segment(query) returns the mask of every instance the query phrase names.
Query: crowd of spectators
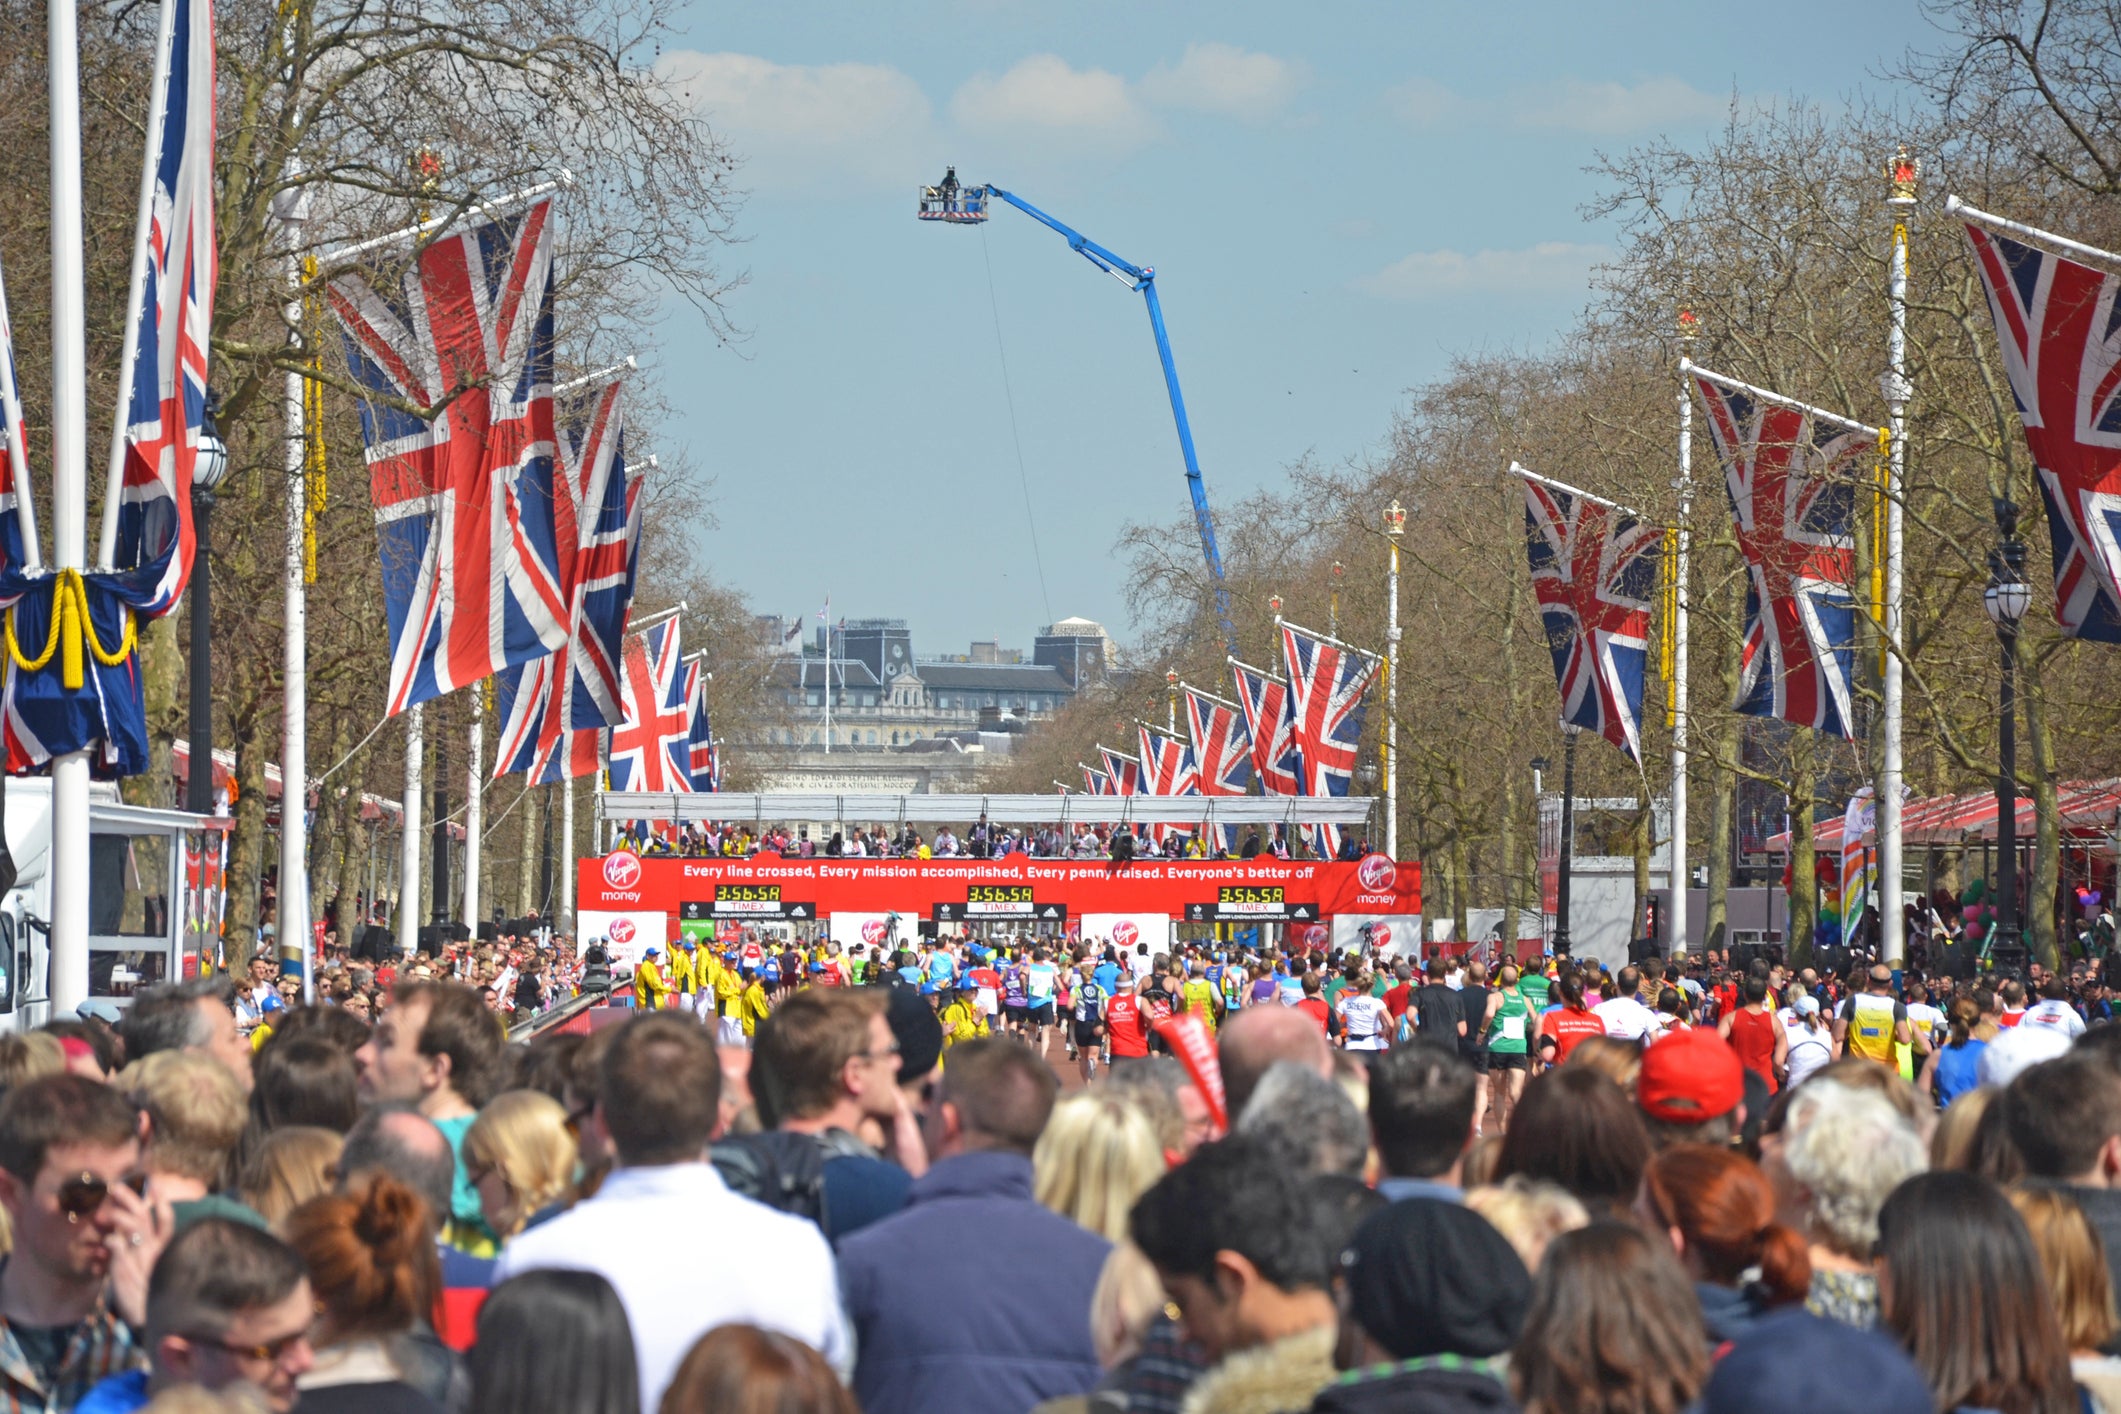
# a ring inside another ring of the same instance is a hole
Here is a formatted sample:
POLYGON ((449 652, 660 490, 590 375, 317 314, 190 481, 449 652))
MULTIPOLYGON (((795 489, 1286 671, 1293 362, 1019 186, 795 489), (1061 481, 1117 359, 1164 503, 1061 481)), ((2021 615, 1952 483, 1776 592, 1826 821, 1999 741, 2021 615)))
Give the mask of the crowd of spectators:
MULTIPOLYGON (((1034 858, 1103 861, 1118 859, 1210 860, 1314 857, 1302 834, 1248 827, 1240 833, 1225 826, 1206 831, 1177 826, 1120 826, 1110 823, 1049 824, 1035 829, 991 824, 983 817, 959 833, 946 824, 925 835, 911 825, 855 826, 815 838, 808 827, 769 826, 756 830, 747 824, 715 822, 676 825, 633 822, 619 829, 617 845, 643 855, 743 858, 769 853, 788 858, 998 858, 1016 853, 1034 858)), ((1353 832, 1344 832, 1334 847, 1336 859, 1355 860, 1369 852, 1367 842, 1353 832)))

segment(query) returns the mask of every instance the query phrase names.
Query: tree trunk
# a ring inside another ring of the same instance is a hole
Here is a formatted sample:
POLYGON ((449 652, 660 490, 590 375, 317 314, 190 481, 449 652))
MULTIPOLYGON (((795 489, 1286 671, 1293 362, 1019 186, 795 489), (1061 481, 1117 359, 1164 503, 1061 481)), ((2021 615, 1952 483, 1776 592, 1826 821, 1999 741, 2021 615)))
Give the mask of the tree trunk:
POLYGON ((1454 938, 1462 942, 1470 941, 1467 936, 1467 915, 1469 890, 1467 844, 1464 832, 1460 830, 1453 833, 1449 846, 1451 866, 1451 902, 1454 938))
MULTIPOLYGON (((186 660, 177 643, 178 624, 187 621, 187 612, 172 613, 141 627, 139 645, 145 720, 148 728, 149 768, 144 774, 121 779, 120 794, 128 804, 169 809, 179 804, 174 785, 172 736, 182 729, 178 713, 186 660)), ((197 747, 193 759, 201 760, 208 747, 197 747)))
POLYGON ((1651 858, 1653 850, 1653 804, 1647 788, 1639 789, 1637 812, 1631 833, 1634 893, 1631 920, 1631 938, 1648 937, 1647 914, 1651 893, 1651 858))
POLYGON ((1704 948, 1724 949, 1727 945, 1728 923, 1728 900, 1735 820, 1735 773, 1712 762, 1710 769, 1710 784, 1705 861, 1707 882, 1704 948))
POLYGON ((1786 956, 1793 967, 1809 966, 1813 953, 1817 909, 1814 807, 1816 784, 1813 740, 1809 730, 1800 729, 1792 734, 1789 809, 1791 823, 1790 876, 1787 904, 1786 956))
POLYGON ((514 909, 515 917, 525 917, 537 906, 536 895, 543 815, 544 789, 530 784, 527 772, 523 778, 519 796, 520 842, 514 909))

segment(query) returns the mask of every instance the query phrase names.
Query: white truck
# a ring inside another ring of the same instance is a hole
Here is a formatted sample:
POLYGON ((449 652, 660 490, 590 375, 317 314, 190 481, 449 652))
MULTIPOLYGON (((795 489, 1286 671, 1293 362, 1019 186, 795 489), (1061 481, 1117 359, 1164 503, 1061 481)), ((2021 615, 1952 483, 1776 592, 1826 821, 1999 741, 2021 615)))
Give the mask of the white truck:
MULTIPOLYGON (((125 805, 112 782, 95 782, 90 789, 89 1009, 113 1019, 142 987, 195 975, 215 964, 221 916, 220 858, 230 819, 125 805)), ((0 1032, 32 1029, 54 1019, 49 988, 51 895, 51 783, 49 777, 12 777, 5 781, 4 831, 17 876, 0 901, 0 1032)))

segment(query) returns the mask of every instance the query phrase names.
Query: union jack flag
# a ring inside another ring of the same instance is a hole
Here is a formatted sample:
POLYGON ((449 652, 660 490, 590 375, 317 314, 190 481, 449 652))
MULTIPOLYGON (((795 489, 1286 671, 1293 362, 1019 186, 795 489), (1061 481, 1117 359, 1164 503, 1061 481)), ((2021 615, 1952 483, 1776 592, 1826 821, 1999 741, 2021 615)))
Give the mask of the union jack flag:
MULTIPOLYGON (((1346 796, 1356 767, 1366 706, 1364 697, 1381 666, 1380 658, 1323 636, 1281 622, 1283 648, 1288 671, 1293 734, 1300 764, 1297 794, 1316 797, 1346 796)), ((1340 837, 1338 826, 1323 824, 1305 827, 1315 853, 1326 858, 1337 856, 1340 837)))
POLYGON ((2121 279, 1969 224, 1968 232, 1983 279, 2009 380, 2038 477, 2051 539, 2057 618, 2069 636, 2107 643, 2121 642, 2121 457, 2121 331, 2115 303, 2121 279))
POLYGON ((555 653, 496 674, 499 725, 494 777, 525 771, 531 783, 546 783, 594 775, 602 768, 603 731, 596 728, 562 729, 571 696, 565 653, 555 653))
POLYGON ((1112 788, 1108 793, 1120 796, 1131 796, 1141 793, 1141 763, 1134 758, 1098 745, 1097 749, 1112 788))
POLYGON ((1088 794, 1101 796, 1111 794, 1111 778, 1107 773, 1095 770, 1079 762, 1079 768, 1083 774, 1088 794))
POLYGON ((622 692, 625 720, 611 733, 609 770, 612 790, 691 793, 691 715, 684 691, 684 675, 681 671, 678 621, 674 617, 626 640, 622 692))
POLYGON ((392 657, 386 711, 394 713, 559 649, 569 641, 570 609, 560 561, 552 374, 553 274, 552 204, 545 199, 510 217, 489 220, 433 241, 390 295, 355 274, 333 280, 328 297, 345 333, 350 371, 369 393, 360 404, 377 520, 392 657), (405 404, 438 410, 430 422, 404 410, 405 404))
POLYGON ((1662 533, 1626 513, 1526 475, 1524 481, 1526 539, 1532 582, 1562 699, 1562 720, 1602 735, 1640 764, 1639 724, 1644 686, 1651 597, 1655 593, 1662 533))
POLYGON ((121 568, 124 598, 142 618, 158 618, 176 607, 188 580, 194 544, 189 492, 205 415, 209 345, 217 270, 214 211, 215 55, 211 0, 165 0, 162 17, 168 77, 150 126, 151 181, 143 184, 145 249, 136 255, 131 363, 113 449, 110 486, 116 501, 116 551, 111 563, 121 568))
POLYGON ((618 379, 593 391, 579 417, 567 419, 559 428, 565 510, 561 541, 570 608, 574 685, 568 725, 573 728, 601 728, 621 721, 620 652, 637 578, 640 482, 628 477, 618 379))
MULTIPOLYGON (((1142 777, 1142 794, 1156 796, 1200 795, 1192 749, 1187 742, 1160 729, 1137 721, 1142 777)), ((1152 839, 1160 847, 1173 832, 1183 835, 1195 833, 1197 829, 1154 823, 1150 828, 1152 839)))
POLYGON ((1295 742, 1293 713, 1288 681, 1230 657, 1238 698, 1244 714, 1246 732, 1250 742, 1252 765, 1266 795, 1300 795, 1300 759, 1295 742))
POLYGON ((1198 789, 1202 794, 1218 796, 1245 796, 1256 773, 1251 759, 1252 741, 1246 729, 1244 711, 1240 706, 1193 687, 1182 684, 1198 789))
POLYGON ((689 719, 688 748, 689 775, 694 791, 704 793, 720 790, 721 768, 719 746, 712 733, 706 691, 707 675, 701 662, 696 661, 687 665, 686 691, 689 719))
POLYGON ((1703 378, 1696 378, 1726 477, 1737 537, 1749 568, 1738 713, 1789 720, 1850 739, 1855 735, 1851 678, 1854 658, 1854 472, 1857 462, 1875 454, 1875 440, 1860 432, 1818 429, 1809 414, 1756 400, 1703 378))

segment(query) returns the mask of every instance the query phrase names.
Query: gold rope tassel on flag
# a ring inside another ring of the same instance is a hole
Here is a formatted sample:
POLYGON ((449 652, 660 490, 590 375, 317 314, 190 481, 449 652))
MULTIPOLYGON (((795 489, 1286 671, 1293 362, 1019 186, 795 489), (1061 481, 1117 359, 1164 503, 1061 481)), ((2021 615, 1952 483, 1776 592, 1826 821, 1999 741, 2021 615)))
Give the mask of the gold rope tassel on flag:
POLYGON ((124 628, 119 648, 114 652, 105 649, 96 634, 90 613, 84 578, 78 569, 68 567, 57 571, 48 635, 40 654, 33 659, 24 655, 16 634, 16 607, 10 606, 4 617, 4 637, 9 658, 18 670, 27 673, 41 672, 57 653, 60 659, 62 686, 69 691, 78 691, 85 685, 84 643, 100 665, 117 668, 131 657, 137 642, 136 620, 129 606, 124 612, 124 628))
MULTIPOLYGON (((321 346, 313 342, 317 350, 308 365, 312 375, 304 380, 303 395, 304 474, 306 482, 303 523, 304 584, 313 586, 317 577, 317 547, 316 522, 327 506, 328 488, 322 375, 323 361, 321 346)), ((305 285, 313 286, 317 275, 317 263, 314 256, 304 258, 305 285)), ((317 302, 313 298, 307 303, 311 326, 316 326, 317 302)))
POLYGON ((1676 729, 1677 699, 1673 684, 1676 662, 1676 624, 1678 605, 1677 557, 1678 553, 1678 529, 1668 527, 1663 534, 1662 553, 1659 560, 1659 592, 1660 614, 1659 641, 1659 672, 1667 687, 1667 728, 1676 729))

